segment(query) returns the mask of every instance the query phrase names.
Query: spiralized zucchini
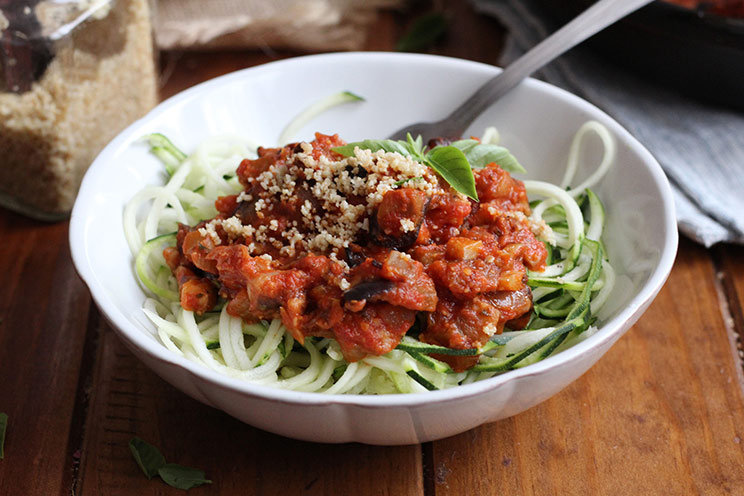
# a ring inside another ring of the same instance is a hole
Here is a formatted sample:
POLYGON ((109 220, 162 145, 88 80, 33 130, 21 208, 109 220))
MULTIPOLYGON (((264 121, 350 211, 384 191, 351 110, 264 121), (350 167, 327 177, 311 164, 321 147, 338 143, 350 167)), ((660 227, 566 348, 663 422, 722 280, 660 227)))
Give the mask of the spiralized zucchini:
MULTIPOLYGON (((255 156, 256 146, 243 138, 222 136, 206 140, 189 156, 160 134, 147 137, 153 152, 163 162, 167 176, 164 186, 147 186, 128 203, 124 212, 124 232, 134 257, 136 273, 147 295, 142 310, 157 330, 158 337, 169 350, 225 375, 277 388, 333 394, 367 394, 414 393, 471 383, 536 362, 573 345, 595 332, 595 317, 610 296, 616 275, 605 255, 601 239, 605 216, 603 206, 592 190, 615 160, 615 141, 604 126, 591 120, 579 129, 571 146, 565 176, 560 186, 540 181, 523 181, 532 200, 531 222, 541 227, 539 236, 550 252, 546 271, 528 274, 535 309, 527 328, 495 335, 482 349, 454 350, 423 343, 406 335, 397 348, 383 356, 369 356, 353 364, 344 361, 339 345, 330 338, 307 338, 301 347, 285 329, 280 320, 250 324, 228 314, 224 306, 199 316, 180 307, 177 284, 162 256, 163 248, 174 245, 178 222, 192 225, 215 216, 214 200, 221 195, 237 194, 242 189, 234 173, 242 158, 255 156), (582 184, 572 188, 584 139, 591 133, 597 134, 604 146, 604 154, 596 170, 582 184), (432 353, 440 355, 481 355, 478 364, 466 372, 455 373, 448 364, 430 357, 432 353)), ((484 134, 484 141, 495 142, 499 134, 491 127, 484 134)))

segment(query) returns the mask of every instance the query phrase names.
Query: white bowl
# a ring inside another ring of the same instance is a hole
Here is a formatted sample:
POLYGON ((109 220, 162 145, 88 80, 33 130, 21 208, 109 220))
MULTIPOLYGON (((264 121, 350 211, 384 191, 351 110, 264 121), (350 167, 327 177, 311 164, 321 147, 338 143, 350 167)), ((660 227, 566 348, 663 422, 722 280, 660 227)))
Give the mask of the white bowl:
MULTIPOLYGON (((481 424, 515 415, 549 398, 585 372, 640 317, 662 286, 673 265, 678 240, 670 186, 655 159, 626 130, 594 106, 556 87, 530 79, 483 113, 466 134, 479 135, 488 124, 498 126, 503 141, 528 169, 528 177, 560 182, 571 139, 582 123, 592 118, 606 125, 617 140, 617 163, 596 190, 607 209, 606 246, 621 283, 614 290, 612 310, 602 319, 598 332, 576 346, 535 364, 477 383, 443 391, 388 396, 328 395, 272 389, 229 378, 171 353, 156 339, 153 327, 140 310, 145 295, 136 282, 122 226, 122 207, 140 188, 160 181, 161 165, 137 139, 150 132, 162 132, 179 144, 196 144, 213 134, 235 133, 250 136, 263 145, 273 145, 288 120, 307 105, 337 91, 350 90, 367 98, 365 103, 338 107, 319 117, 301 131, 299 138, 312 138, 312 131, 337 132, 348 141, 385 136, 406 124, 417 121, 440 119, 499 69, 470 61, 433 56, 384 53, 347 53, 303 57, 276 62, 230 74, 199 85, 168 100, 120 134, 100 154, 85 176, 71 219, 70 238, 73 260, 99 308, 131 351, 160 376, 189 395, 258 428, 293 438, 322 442, 357 442, 392 445, 426 442, 463 432, 481 424)), ((598 159, 599 150, 590 145, 585 156, 588 162, 598 159)))

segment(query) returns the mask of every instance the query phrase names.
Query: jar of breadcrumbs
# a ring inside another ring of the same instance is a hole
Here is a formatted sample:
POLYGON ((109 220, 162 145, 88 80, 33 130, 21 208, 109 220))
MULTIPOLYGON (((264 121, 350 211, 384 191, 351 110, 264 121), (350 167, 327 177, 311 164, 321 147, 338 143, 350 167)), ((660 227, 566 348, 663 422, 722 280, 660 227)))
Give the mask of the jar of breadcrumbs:
POLYGON ((0 206, 43 220, 59 220, 69 215, 83 174, 104 145, 130 123, 142 116, 155 105, 157 98, 156 76, 149 0, 0 0, 0 206))

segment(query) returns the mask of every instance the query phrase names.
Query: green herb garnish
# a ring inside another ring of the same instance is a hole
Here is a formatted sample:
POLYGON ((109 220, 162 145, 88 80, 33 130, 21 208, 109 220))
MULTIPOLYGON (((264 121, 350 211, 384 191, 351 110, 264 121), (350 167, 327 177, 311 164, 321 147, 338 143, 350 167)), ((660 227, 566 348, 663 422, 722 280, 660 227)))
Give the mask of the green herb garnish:
POLYGON ((353 156, 356 147, 374 152, 381 150, 387 152, 395 152, 405 156, 415 158, 417 152, 412 149, 408 143, 403 141, 387 140, 362 140, 364 141, 350 143, 342 146, 332 148, 332 150, 347 157, 353 156))
POLYGON ((476 201, 480 200, 478 198, 472 169, 464 153, 454 146, 437 146, 428 152, 425 157, 425 163, 435 170, 441 176, 457 191, 467 196, 476 201))
POLYGON ((478 199, 472 169, 465 154, 455 146, 437 146, 427 151, 423 147, 421 135, 414 140, 409 134, 406 141, 384 140, 366 140, 352 143, 332 149, 343 156, 353 156, 356 147, 373 151, 395 152, 411 158, 432 168, 449 183, 452 188, 478 202, 478 199))
POLYGON ((149 480, 157 474, 158 469, 166 464, 166 460, 160 451, 156 448, 137 437, 130 439, 129 446, 135 460, 149 480))
POLYGON ((205 472, 200 470, 166 462, 165 458, 159 450, 148 443, 137 437, 130 439, 129 446, 135 460, 149 480, 158 475, 167 484, 173 487, 186 490, 205 484, 213 482, 205 478, 205 472))
POLYGON ((8 416, 6 413, 0 412, 0 459, 4 459, 4 448, 5 434, 7 426, 8 416))
POLYGON ((476 168, 482 168, 491 163, 497 163, 502 169, 512 173, 525 173, 526 171, 513 155, 504 147, 493 144, 485 144, 473 139, 466 139, 453 142, 451 146, 456 147, 464 153, 471 167, 476 168))
POLYGON ((432 12, 418 17, 413 23, 409 31, 399 39, 395 47, 396 51, 403 52, 412 52, 425 50, 445 35, 449 27, 449 18, 440 12, 432 12))
POLYGON ((205 478, 205 472, 200 470, 169 463, 158 469, 158 474, 164 482, 173 487, 180 489, 187 490, 205 484, 209 484, 213 482, 205 478))

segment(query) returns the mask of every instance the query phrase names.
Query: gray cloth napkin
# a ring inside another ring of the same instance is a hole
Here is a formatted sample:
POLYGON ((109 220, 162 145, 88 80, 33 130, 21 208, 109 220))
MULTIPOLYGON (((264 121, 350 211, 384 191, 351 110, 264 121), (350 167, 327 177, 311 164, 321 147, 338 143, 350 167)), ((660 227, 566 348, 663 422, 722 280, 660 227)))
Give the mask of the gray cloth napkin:
MULTIPOLYGON (((641 79, 636 75, 611 66, 594 54, 579 48, 556 60, 536 75, 593 103, 615 118, 652 152, 663 168, 673 187, 680 232, 708 247, 719 242, 744 243, 744 114, 698 103, 641 79)), ((540 17, 539 12, 531 0, 471 0, 477 11, 497 17, 509 30, 510 35, 501 63, 505 65, 549 35, 554 28, 549 20, 540 17)))

